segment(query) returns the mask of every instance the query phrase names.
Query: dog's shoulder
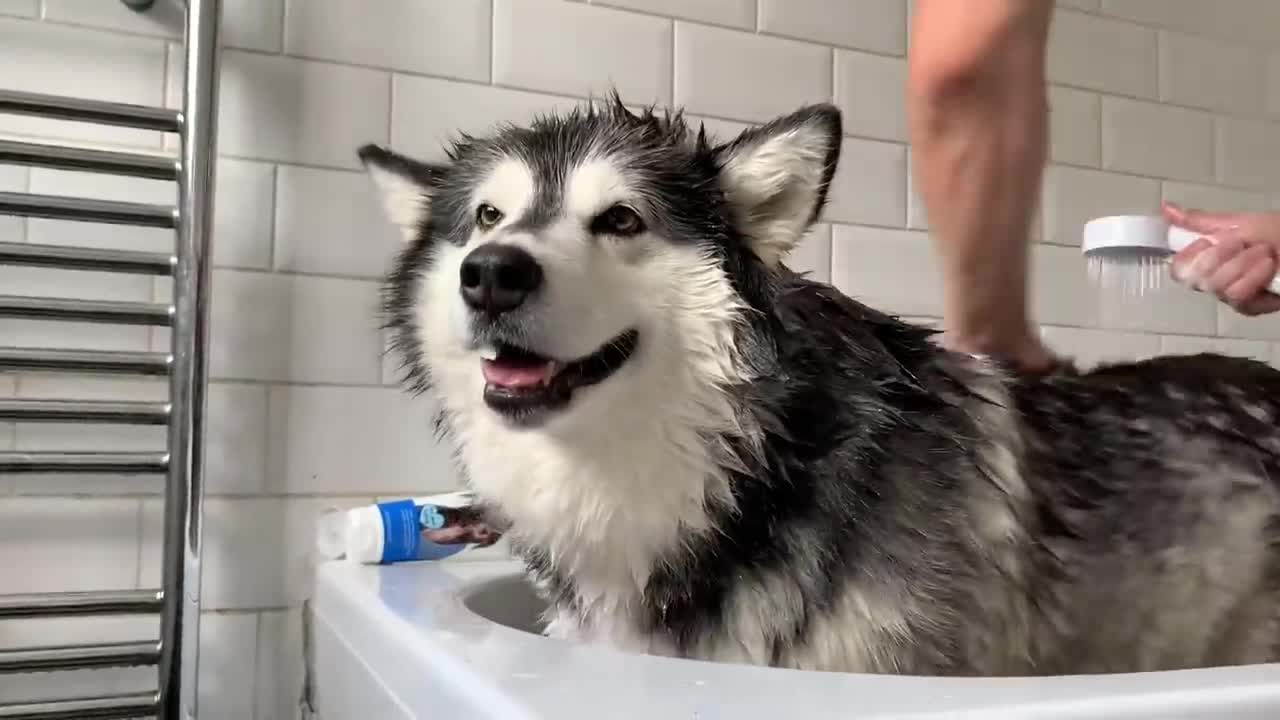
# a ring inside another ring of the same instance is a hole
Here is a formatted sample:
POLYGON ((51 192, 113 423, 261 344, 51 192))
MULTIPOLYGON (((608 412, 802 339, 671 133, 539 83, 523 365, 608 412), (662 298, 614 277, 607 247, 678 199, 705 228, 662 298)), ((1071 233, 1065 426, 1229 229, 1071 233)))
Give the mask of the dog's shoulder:
POLYGON ((1092 404, 1096 408, 1116 412, 1126 409, 1150 417, 1209 407, 1219 407, 1237 410, 1249 405, 1268 408, 1280 414, 1280 370, 1258 360, 1215 353, 1201 353, 1186 355, 1163 355, 1135 361, 1103 363, 1087 370, 1073 370, 1057 373, 1044 378, 1030 378, 1019 381, 1018 394, 1035 399, 1044 407, 1053 408, 1053 403, 1045 404, 1046 398, 1055 396, 1092 404))

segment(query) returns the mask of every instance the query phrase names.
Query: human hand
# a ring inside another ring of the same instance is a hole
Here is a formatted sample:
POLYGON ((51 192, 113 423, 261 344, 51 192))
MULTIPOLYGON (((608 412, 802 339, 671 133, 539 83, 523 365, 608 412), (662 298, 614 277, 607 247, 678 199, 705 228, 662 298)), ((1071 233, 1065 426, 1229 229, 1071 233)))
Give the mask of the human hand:
POLYGON ((1174 255, 1170 272, 1175 279, 1198 290, 1211 293, 1243 315, 1254 316, 1280 311, 1280 296, 1269 291, 1268 286, 1280 268, 1280 213, 1258 213, 1254 212, 1218 213, 1183 208, 1166 202, 1162 208, 1165 219, 1173 225, 1205 235, 1174 255))

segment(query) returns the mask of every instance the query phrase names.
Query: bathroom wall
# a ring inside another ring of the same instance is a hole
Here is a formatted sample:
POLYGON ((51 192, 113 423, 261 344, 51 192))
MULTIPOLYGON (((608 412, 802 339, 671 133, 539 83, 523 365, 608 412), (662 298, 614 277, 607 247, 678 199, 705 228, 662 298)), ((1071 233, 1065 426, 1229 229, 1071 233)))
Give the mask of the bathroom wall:
MULTIPOLYGON (((374 311, 379 279, 398 243, 357 166, 354 148, 371 140, 430 157, 446 134, 569 104, 614 82, 627 102, 679 103, 722 134, 813 101, 834 100, 845 112, 844 158, 825 220, 799 252, 795 262, 869 303, 921 319, 939 315, 941 298, 923 210, 910 188, 903 103, 908 0, 226 0, 212 340, 201 719, 297 718, 301 678, 299 602, 307 596, 313 519, 321 508, 453 487, 446 454, 432 442, 426 402, 409 400, 393 388, 395 364, 384 360, 374 311)), ((1207 297, 1176 288, 1139 303, 1103 307, 1085 284, 1077 243, 1082 221, 1099 214, 1155 211, 1161 198, 1221 209, 1280 208, 1280 3, 1270 0, 1075 0, 1060 3, 1051 41, 1053 151, 1034 251, 1035 313, 1052 345, 1085 361, 1210 349, 1280 361, 1280 317, 1245 320, 1207 297)), ((156 585, 161 487, 156 479, 0 477, 0 591, 24 592, 156 585)), ((0 0, 0 87, 150 104, 177 104, 181 50, 170 12, 134 15, 113 0, 0 0)), ((165 297, 163 282, 0 267, 0 292, 134 300, 165 297)), ((161 202, 173 198, 170 185, 3 166, 0 189, 161 202)), ((162 441, 155 431, 0 424, 0 449, 149 449, 162 441)), ((0 240, 165 249, 169 233, 0 217, 0 240)), ((162 348, 163 332, 0 321, 0 342, 34 346, 76 344, 115 349, 162 348)), ((160 383, 0 374, 0 396, 162 398, 160 383)), ((155 631, 150 622, 0 623, 0 645, 124 638, 155 631)), ((161 150, 160 134, 0 117, 0 134, 161 150)), ((68 677, 0 677, 0 698, 146 687, 152 673, 131 671, 68 677)))

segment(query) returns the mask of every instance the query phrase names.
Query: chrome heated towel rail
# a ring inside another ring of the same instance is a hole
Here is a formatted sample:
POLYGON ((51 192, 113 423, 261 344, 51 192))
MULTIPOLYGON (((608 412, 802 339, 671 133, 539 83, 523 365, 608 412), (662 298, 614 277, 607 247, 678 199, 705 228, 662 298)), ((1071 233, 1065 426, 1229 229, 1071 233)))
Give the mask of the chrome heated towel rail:
MULTIPOLYGON (((172 277, 172 304, 115 302, 7 295, 0 287, 0 317, 169 327, 171 350, 158 353, 4 347, 0 337, 0 372, 48 372, 169 376, 168 402, 120 402, 14 399, 0 400, 0 420, 167 425, 167 449, 161 452, 0 452, 0 474, 121 473, 165 476, 161 588, 0 596, 0 619, 135 614, 159 614, 160 638, 135 642, 25 648, 0 651, 0 674, 138 666, 156 666, 158 679, 156 692, 112 697, 85 697, 18 704, 0 704, 0 720, 82 720, 151 717, 168 720, 194 719, 201 546, 203 439, 207 358, 210 238, 212 215, 219 53, 218 25, 220 0, 185 0, 185 80, 181 111, 0 90, 0 112, 175 133, 181 142, 177 157, 0 140, 0 164, 15 164, 174 181, 177 187, 177 207, 17 193, 0 192, 0 214, 173 229, 177 233, 174 252, 165 254, 0 242, 0 264, 172 277)), ((132 9, 144 11, 153 0, 123 0, 132 9)))

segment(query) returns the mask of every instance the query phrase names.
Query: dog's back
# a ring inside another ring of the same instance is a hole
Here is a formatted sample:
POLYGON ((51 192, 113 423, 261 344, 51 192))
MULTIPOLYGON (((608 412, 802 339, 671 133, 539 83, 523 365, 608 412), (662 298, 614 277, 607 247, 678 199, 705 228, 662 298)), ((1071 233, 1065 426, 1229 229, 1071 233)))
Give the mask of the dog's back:
POLYGON ((1205 354, 1114 365, 1081 375, 1016 383, 1013 393, 1024 443, 1024 476, 1035 497, 1047 603, 1064 624, 1041 671, 1102 672, 1261 662, 1280 659, 1280 412, 1280 371, 1255 361, 1205 354))
MULTIPOLYGON (((819 462, 814 476, 875 483, 877 505, 872 515, 846 509, 849 521, 860 524, 859 541, 879 549, 845 579, 868 574, 879 579, 878 592, 899 602, 898 610, 869 609, 843 630, 876 647, 863 670, 988 675, 1143 671, 1280 660, 1280 397, 1280 372, 1262 363, 1218 355, 1167 357, 1025 379, 1009 378, 923 343, 920 330, 871 310, 822 285, 795 278, 777 306, 794 347, 843 348, 806 379, 841 395, 846 405, 898 418, 884 421, 884 438, 850 437, 819 462)), ((789 649, 789 661, 806 667, 826 640, 815 635, 789 649)), ((845 594, 863 596, 867 585, 847 582, 845 594)), ((875 427, 862 417, 853 426, 875 427)))

